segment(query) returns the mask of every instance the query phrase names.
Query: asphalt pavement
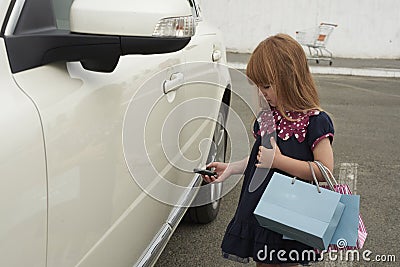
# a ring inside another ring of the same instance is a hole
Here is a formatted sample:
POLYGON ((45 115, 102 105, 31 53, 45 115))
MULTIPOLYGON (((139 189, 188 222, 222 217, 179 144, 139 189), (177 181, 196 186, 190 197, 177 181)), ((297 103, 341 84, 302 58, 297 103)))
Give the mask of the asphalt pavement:
MULTIPOLYGON (((400 130, 400 79, 392 77, 400 77, 400 60, 376 60, 334 59, 331 67, 328 62, 310 63, 320 94, 322 107, 333 117, 336 132, 333 145, 335 160, 334 174, 342 182, 348 183, 356 193, 361 195, 361 213, 368 232, 368 236, 364 248, 360 251, 358 260, 336 258, 312 265, 317 267, 336 266, 398 266, 400 251, 398 243, 400 239, 400 193, 400 161, 399 157, 400 145, 398 134, 400 130), (329 75, 321 75, 317 70, 324 68, 324 73, 329 75), (338 69, 342 71, 341 75, 337 75, 338 69), (366 252, 367 259, 362 255, 366 252), (346 71, 348 67, 352 72, 346 71), (360 73, 366 75, 354 75, 360 73)), ((158 267, 198 266, 223 267, 254 266, 254 263, 245 265, 222 259, 220 245, 225 230, 235 211, 240 192, 240 183, 231 192, 224 197, 217 219, 211 223, 204 225, 195 225, 183 223, 178 227, 156 265, 158 267)), ((242 69, 250 55, 228 54, 229 63, 242 69)), ((245 82, 239 77, 238 72, 233 72, 232 77, 233 86, 242 86, 245 82)))

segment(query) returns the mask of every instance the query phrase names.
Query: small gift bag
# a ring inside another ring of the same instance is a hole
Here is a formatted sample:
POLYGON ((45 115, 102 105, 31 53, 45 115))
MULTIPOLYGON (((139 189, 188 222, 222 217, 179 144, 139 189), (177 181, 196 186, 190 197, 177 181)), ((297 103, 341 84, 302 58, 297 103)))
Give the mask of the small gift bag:
POLYGON ((353 195, 348 185, 346 184, 338 184, 331 171, 319 161, 314 161, 318 167, 327 182, 330 189, 341 194, 342 196, 340 201, 346 206, 340 221, 330 243, 329 250, 340 250, 338 249, 350 250, 361 249, 363 246, 367 236, 367 232, 359 211, 359 206, 360 196, 353 195))

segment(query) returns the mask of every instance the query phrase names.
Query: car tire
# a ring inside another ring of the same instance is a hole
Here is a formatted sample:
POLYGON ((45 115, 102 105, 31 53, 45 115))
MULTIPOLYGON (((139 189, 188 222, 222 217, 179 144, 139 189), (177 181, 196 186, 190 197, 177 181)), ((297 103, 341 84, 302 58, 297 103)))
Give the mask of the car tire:
MULTIPOLYGON (((227 116, 228 116, 230 99, 230 90, 226 90, 225 95, 224 93, 223 103, 220 108, 218 116, 216 125, 213 136, 213 142, 208 156, 207 163, 213 162, 214 161, 225 162, 226 158, 226 153, 228 141, 228 136, 225 127, 227 116)), ((222 191, 223 183, 214 183, 208 186, 211 186, 210 193, 210 200, 217 199, 210 203, 205 205, 194 207, 189 208, 185 216, 185 220, 193 223, 204 224, 209 223, 217 217, 222 199, 221 197, 222 191)), ((207 184, 204 180, 201 185, 205 185, 207 184)))

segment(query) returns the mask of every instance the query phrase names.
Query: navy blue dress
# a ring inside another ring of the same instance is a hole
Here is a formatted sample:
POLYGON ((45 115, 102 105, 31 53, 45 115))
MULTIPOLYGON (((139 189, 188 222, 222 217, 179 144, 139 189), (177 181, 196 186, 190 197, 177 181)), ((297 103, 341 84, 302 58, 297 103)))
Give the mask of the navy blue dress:
MULTIPOLYGON (((221 245, 223 257, 245 263, 249 262, 250 257, 257 262, 273 264, 286 263, 295 263, 306 264, 310 261, 300 259, 290 260, 289 253, 294 250, 300 255, 306 250, 313 250, 313 248, 299 242, 292 240, 283 239, 282 235, 260 226, 253 214, 253 212, 271 177, 274 172, 279 172, 283 174, 287 174, 277 169, 265 170, 265 178, 256 190, 249 190, 250 183, 256 168, 258 150, 261 143, 266 147, 270 146, 269 139, 272 134, 278 134, 276 140, 282 154, 300 160, 309 161, 313 161, 313 154, 312 150, 319 141, 325 138, 329 138, 332 143, 334 131, 332 122, 328 115, 324 112, 309 113, 303 117, 300 125, 286 120, 275 111, 275 127, 271 133, 263 133, 261 137, 259 123, 260 119, 256 120, 254 126, 254 131, 256 139, 250 155, 247 167, 244 173, 244 178, 238 205, 235 215, 227 227, 226 232, 221 245), (280 260, 277 254, 279 250, 287 251, 284 255, 284 261, 280 260), (277 251, 274 253, 269 253, 273 250, 277 251)), ((300 116, 289 116, 297 118, 300 116)))

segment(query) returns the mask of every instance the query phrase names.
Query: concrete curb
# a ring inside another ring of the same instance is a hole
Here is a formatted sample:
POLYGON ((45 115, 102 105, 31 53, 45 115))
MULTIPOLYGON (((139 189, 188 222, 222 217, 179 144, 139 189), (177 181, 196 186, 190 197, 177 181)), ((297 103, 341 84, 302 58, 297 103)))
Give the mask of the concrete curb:
MULTIPOLYGON (((400 69, 373 68, 357 68, 335 67, 330 67, 310 66, 311 73, 316 74, 342 75, 373 77, 398 78, 400 78, 400 69)), ((229 67, 241 70, 245 70, 247 65, 243 63, 239 62, 228 62, 227 64, 229 67)))
POLYGON ((310 66, 310 69, 313 74, 322 74, 341 75, 360 76, 375 77, 398 78, 400 78, 400 70, 396 69, 384 69, 372 68, 360 69, 356 68, 334 67, 326 67, 310 66))

